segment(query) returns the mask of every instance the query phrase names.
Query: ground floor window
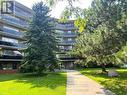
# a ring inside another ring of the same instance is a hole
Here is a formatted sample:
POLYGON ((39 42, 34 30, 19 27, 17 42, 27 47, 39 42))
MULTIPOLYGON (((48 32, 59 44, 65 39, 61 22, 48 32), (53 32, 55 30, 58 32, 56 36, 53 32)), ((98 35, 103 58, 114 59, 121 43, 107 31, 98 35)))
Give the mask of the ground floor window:
POLYGON ((3 70, 11 70, 12 68, 12 64, 2 64, 3 70))
POLYGON ((0 64, 0 70, 8 70, 17 69, 18 67, 16 63, 11 63, 13 64, 9 63, 11 64, 4 63, 2 64, 0 64))

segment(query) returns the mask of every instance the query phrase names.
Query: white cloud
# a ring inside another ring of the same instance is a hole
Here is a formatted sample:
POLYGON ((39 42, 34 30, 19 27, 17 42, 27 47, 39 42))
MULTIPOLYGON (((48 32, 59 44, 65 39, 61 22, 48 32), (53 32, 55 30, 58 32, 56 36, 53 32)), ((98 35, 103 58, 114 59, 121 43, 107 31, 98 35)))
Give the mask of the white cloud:
MULTIPOLYGON (((60 15, 63 10, 64 10, 65 6, 67 6, 67 4, 64 0, 63 2, 59 2, 55 7, 55 9, 54 7, 51 13, 53 17, 59 18, 60 15)), ((80 1, 73 4, 77 7, 84 8, 88 8, 90 5, 92 1, 93 0, 78 0, 80 1)), ((26 6, 30 8, 32 8, 33 4, 40 1, 44 1, 42 0, 15 0, 26 6)))

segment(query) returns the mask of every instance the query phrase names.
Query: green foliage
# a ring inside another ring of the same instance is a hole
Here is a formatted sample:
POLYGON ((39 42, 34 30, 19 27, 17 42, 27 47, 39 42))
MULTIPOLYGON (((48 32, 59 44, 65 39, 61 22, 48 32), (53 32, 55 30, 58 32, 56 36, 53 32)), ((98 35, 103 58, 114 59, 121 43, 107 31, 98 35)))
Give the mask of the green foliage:
POLYGON ((51 22, 51 19, 49 15, 49 8, 42 3, 44 2, 42 2, 35 4, 33 7, 33 16, 32 21, 31 21, 29 30, 26 34, 27 41, 26 43, 28 47, 25 51, 25 54, 24 61, 21 68, 23 68, 27 71, 37 72, 38 74, 43 72, 52 68, 53 70, 57 65, 57 61, 56 56, 55 54, 58 49, 57 47, 56 34, 54 30, 53 29, 52 30, 53 26, 51 22))
POLYGON ((86 24, 86 19, 83 19, 79 17, 75 22, 76 23, 74 23, 77 28, 79 28, 79 32, 83 32, 85 30, 86 24))
POLYGON ((50 5, 48 6, 52 6, 51 7, 57 4, 58 2, 63 1, 69 2, 67 3, 72 6, 72 3, 76 1, 79 1, 77 0, 46 0, 46 2, 50 5))
POLYGON ((75 24, 78 28, 79 26, 79 31, 82 32, 81 35, 77 38, 77 41, 75 45, 74 49, 72 53, 73 54, 84 59, 88 63, 92 61, 104 66, 105 65, 111 63, 115 64, 119 64, 127 61, 123 58, 127 58, 122 54, 121 53, 122 51, 126 52, 126 48, 127 34, 127 1, 125 0, 119 0, 121 1, 115 0, 94 0, 92 3, 91 8, 87 9, 84 10, 84 13, 82 17, 85 17, 81 19, 78 19, 75 24), (83 30, 84 28, 86 30, 83 30), (83 32, 81 31, 85 31, 83 32), (125 57, 122 57, 123 56, 125 57))
POLYGON ((81 16, 83 10, 81 8, 77 7, 74 6, 75 1, 76 2, 79 2, 79 0, 45 0, 47 3, 51 8, 51 10, 53 6, 54 7, 57 3, 62 1, 67 2, 67 5, 62 13, 60 19, 61 17, 60 22, 65 22, 72 17, 74 18, 75 16, 75 18, 81 16))

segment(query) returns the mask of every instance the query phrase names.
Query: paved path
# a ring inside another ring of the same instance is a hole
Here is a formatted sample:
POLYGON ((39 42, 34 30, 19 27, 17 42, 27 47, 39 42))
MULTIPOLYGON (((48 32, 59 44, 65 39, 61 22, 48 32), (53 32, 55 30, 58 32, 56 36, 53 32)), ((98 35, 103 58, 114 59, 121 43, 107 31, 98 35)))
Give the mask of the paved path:
POLYGON ((73 70, 67 70, 67 90, 66 95, 115 95, 108 90, 106 90, 103 88, 104 87, 94 81, 85 76, 81 74, 77 71, 73 70))

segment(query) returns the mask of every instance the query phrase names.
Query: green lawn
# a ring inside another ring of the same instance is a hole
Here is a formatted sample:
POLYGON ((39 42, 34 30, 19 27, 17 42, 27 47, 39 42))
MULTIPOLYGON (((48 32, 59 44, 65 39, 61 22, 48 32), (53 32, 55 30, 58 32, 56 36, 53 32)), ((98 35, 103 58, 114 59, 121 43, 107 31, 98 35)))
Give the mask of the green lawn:
POLYGON ((66 74, 64 73, 50 73, 50 74, 43 76, 28 75, 20 74, 4 75, 0 75, 0 95, 66 95, 66 74))
POLYGON ((115 93, 117 94, 115 95, 127 95, 127 69, 117 69, 118 73, 119 71, 120 76, 118 77, 112 77, 114 78, 109 77, 106 75, 104 75, 100 73, 101 71, 101 69, 96 69, 90 68, 92 69, 86 69, 80 70, 81 73, 98 82, 108 89, 114 92, 115 93))

